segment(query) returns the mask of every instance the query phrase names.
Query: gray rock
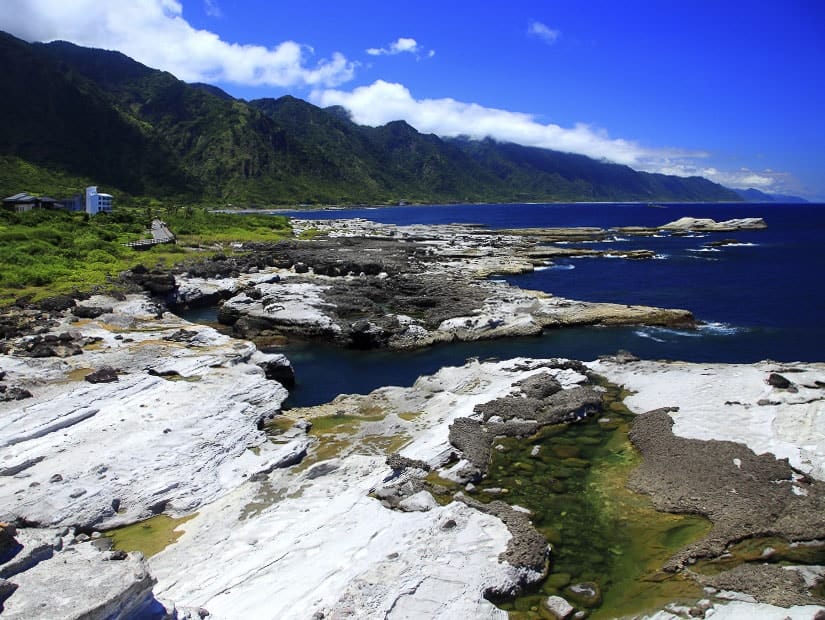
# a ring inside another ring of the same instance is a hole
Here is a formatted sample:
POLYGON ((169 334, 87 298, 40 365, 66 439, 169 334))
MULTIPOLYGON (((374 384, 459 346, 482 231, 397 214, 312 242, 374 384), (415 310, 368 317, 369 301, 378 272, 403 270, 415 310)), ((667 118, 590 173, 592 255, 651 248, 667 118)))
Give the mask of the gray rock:
POLYGON ((777 373, 771 373, 767 379, 767 383, 773 387, 781 389, 786 389, 790 387, 792 383, 788 379, 781 375, 777 373))
POLYGON ((95 384, 101 383, 119 382, 117 370, 108 366, 104 366, 99 369, 85 376, 85 381, 95 384))
POLYGON ((565 620, 571 616, 575 612, 575 608, 565 599, 559 596, 549 596, 544 602, 544 607, 559 620, 565 620))
POLYGON ((257 365, 264 370, 266 378, 277 381, 286 388, 291 390, 295 385, 295 374, 293 366, 286 356, 282 355, 272 355, 266 359, 258 362, 257 365))
POLYGON ((91 319, 97 318, 105 314, 113 313, 113 308, 110 306, 93 306, 77 305, 72 309, 72 313, 77 317, 91 319))
POLYGON ((523 394, 529 398, 543 399, 554 394, 562 389, 561 385, 551 376, 547 373, 540 373, 531 376, 524 380, 514 385, 519 385, 523 394))
POLYGON ((438 505, 435 499, 428 491, 422 490, 402 500, 398 504, 398 508, 406 512, 426 512, 437 507, 438 505))
POLYGON ((396 452, 387 457, 386 462, 389 467, 396 471, 401 471, 408 468, 421 469, 425 471, 430 471, 431 468, 429 464, 424 461, 416 459, 412 459, 402 456, 396 452))
POLYGON ((4 608, 3 604, 5 600, 9 598, 14 592, 18 588, 17 584, 10 582, 5 579, 0 578, 0 612, 1 614, 4 608))
POLYGON ((22 400, 33 397, 32 393, 25 389, 15 386, 8 387, 4 385, 0 385, 0 402, 6 402, 22 400))
POLYGON ((597 583, 592 582, 584 582, 568 586, 565 590, 565 594, 575 602, 580 605, 588 608, 592 608, 601 604, 602 598, 601 591, 597 583))

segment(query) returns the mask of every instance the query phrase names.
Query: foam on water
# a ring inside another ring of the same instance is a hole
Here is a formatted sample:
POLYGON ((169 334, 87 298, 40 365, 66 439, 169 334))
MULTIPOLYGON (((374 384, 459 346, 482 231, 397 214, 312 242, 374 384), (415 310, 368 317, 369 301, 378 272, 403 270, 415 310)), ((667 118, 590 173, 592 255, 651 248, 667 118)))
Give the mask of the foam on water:
POLYGON ((705 333, 715 335, 733 335, 741 333, 746 330, 744 328, 735 326, 721 322, 709 322, 699 326, 699 331, 705 333))

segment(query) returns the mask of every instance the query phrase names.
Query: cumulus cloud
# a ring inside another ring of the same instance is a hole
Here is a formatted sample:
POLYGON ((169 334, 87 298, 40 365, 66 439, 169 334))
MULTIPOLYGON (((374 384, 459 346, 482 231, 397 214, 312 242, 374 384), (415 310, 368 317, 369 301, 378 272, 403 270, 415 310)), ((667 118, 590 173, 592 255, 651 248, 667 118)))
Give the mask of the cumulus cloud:
MULTIPOLYGON (((403 53, 410 53, 418 57, 425 53, 422 48, 414 38, 401 37, 391 43, 385 48, 370 48, 366 50, 366 53, 373 56, 390 55, 395 55, 403 53)), ((435 50, 430 50, 425 54, 429 57, 435 56, 435 50)))
POLYGON ((549 28, 547 25, 537 21, 531 21, 528 25, 528 34, 538 38, 549 44, 555 43, 562 34, 559 30, 549 28))
POLYGON ((711 154, 704 151, 644 146, 635 141, 612 137, 604 130, 583 123, 568 127, 538 121, 534 115, 492 108, 448 98, 432 99, 415 99, 409 90, 401 84, 379 80, 370 85, 356 88, 350 92, 334 89, 317 89, 310 94, 313 101, 322 106, 341 105, 349 111, 354 122, 365 125, 379 126, 395 120, 404 120, 420 131, 446 137, 466 136, 476 139, 492 138, 496 140, 584 155, 594 158, 627 165, 638 170, 686 177, 701 176, 726 186, 737 188, 754 188, 773 192, 790 190, 796 183, 790 174, 768 170, 756 171, 745 168, 734 170, 720 170, 705 163, 711 154))
POLYGON ((648 149, 635 142, 611 137, 604 131, 585 124, 577 124, 571 128, 564 128, 558 125, 540 123, 533 115, 486 107, 473 103, 466 103, 449 98, 416 100, 408 89, 401 84, 379 80, 368 86, 359 87, 350 92, 331 89, 317 90, 312 93, 312 100, 323 106, 340 105, 349 110, 355 123, 374 126, 401 119, 408 122, 420 131, 448 137, 465 136, 478 139, 490 137, 498 140, 580 154, 639 167, 651 160, 704 155, 673 149, 648 149))
MULTIPOLYGON (((149 66, 168 71, 185 81, 227 82, 246 85, 286 87, 303 85, 333 87, 352 79, 355 67, 340 52, 312 64, 313 48, 291 41, 285 41, 271 48, 258 45, 242 45, 225 41, 213 32, 193 28, 183 17, 183 7, 178 0, 36 0, 3 0, 0 4, 0 23, 6 31, 29 41, 66 40, 80 45, 117 50, 149 66)), ((205 7, 220 10, 214 0, 207 0, 205 7)))

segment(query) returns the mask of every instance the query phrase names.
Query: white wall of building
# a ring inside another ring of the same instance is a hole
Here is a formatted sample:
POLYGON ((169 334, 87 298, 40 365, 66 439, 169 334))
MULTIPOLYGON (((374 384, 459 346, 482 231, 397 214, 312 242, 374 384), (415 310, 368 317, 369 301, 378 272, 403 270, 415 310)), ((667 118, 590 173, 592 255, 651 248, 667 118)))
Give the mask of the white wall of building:
POLYGON ((101 212, 108 213, 112 211, 112 196, 104 193, 98 193, 97 186, 90 186, 86 188, 85 199, 85 209, 87 214, 94 215, 101 212))

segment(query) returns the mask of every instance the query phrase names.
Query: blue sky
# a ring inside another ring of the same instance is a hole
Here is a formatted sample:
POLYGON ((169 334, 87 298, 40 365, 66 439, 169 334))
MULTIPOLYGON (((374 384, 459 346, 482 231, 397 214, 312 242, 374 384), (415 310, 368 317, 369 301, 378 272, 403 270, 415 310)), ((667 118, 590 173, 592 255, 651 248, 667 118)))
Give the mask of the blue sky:
POLYGON ((749 1, 568 1, 480 2, 416 0, 338 2, 251 0, 5 0, 0 5, 0 28, 28 40, 64 39, 88 46, 117 49, 150 66, 165 69, 185 80, 215 83, 235 96, 249 99, 290 94, 320 105, 345 105, 358 123, 379 124, 402 117, 423 132, 495 138, 579 153, 624 163, 639 169, 684 175, 699 174, 732 187, 748 187, 825 199, 825 0, 749 1))

